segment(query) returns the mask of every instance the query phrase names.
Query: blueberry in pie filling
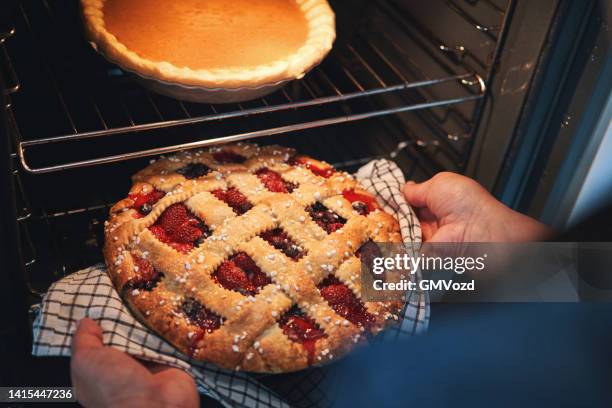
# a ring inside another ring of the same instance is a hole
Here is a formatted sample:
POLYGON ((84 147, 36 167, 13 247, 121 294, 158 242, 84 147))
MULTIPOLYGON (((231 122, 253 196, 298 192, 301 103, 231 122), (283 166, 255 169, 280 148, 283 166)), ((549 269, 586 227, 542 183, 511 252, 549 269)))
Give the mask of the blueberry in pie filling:
POLYGON ((217 152, 212 153, 213 158, 220 163, 235 163, 240 164, 247 160, 245 157, 230 150, 222 150, 217 152))
POLYGON ((114 205, 105 228, 105 258, 111 278, 126 303, 148 327, 193 359, 212 363, 223 368, 259 372, 288 372, 328 363, 370 338, 398 319, 402 304, 398 302, 370 302, 361 298, 359 292, 361 275, 359 258, 375 254, 374 242, 401 242, 398 223, 380 208, 350 175, 339 171, 312 167, 312 162, 290 161, 296 155, 295 150, 279 146, 258 147, 252 144, 233 144, 221 148, 183 152, 161 159, 134 175, 135 184, 125 199, 114 205), (215 172, 203 174, 213 167, 215 172))
POLYGON ((364 191, 358 191, 355 189, 347 189, 342 192, 343 197, 351 203, 354 210, 361 215, 366 215, 375 210, 380 209, 380 207, 373 196, 368 193, 364 191))
POLYGON ((190 179, 195 179, 206 175, 212 172, 210 168, 204 164, 200 163, 190 163, 185 166, 178 169, 176 172, 182 175, 187 179, 192 180, 190 179))
POLYGON ((306 210, 310 215, 315 222, 329 234, 338 230, 343 227, 347 220, 326 207, 319 202, 317 202, 312 205, 307 207, 306 210))
POLYGON ((166 195, 164 191, 154 190, 148 193, 130 194, 128 197, 132 200, 133 204, 132 204, 131 208, 136 210, 135 218, 139 218, 146 215, 152 211, 153 205, 166 195))
POLYGON ((180 305, 180 311, 185 315, 189 322, 197 326, 205 332, 210 333, 217 329, 221 326, 222 321, 220 316, 209 310, 193 297, 186 297, 180 305))
POLYGON ((286 232, 279 228, 277 228, 270 230, 266 231, 260 235, 263 239, 269 243, 274 247, 282 252, 287 256, 293 260, 296 261, 304 255, 301 247, 292 240, 291 239, 286 232))
POLYGON ((206 335, 212 333, 221 327, 222 319, 219 315, 209 310, 193 297, 186 297, 180 305, 179 312, 183 314, 187 320, 189 324, 195 326, 197 330, 188 332, 188 345, 187 354, 191 356, 196 352, 198 344, 204 339, 206 335))

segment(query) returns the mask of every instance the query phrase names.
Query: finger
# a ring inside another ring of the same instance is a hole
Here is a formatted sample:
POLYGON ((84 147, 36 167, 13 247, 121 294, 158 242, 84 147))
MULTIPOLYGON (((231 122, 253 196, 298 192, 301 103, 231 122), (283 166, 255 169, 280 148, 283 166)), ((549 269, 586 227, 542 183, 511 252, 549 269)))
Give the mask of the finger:
POLYGON ((173 368, 167 365, 148 361, 142 361, 138 360, 153 374, 155 374, 160 373, 173 368))
POLYGON ((96 348, 103 347, 103 343, 102 330, 96 322, 89 318, 83 318, 78 324, 72 342, 72 349, 73 355, 79 351, 96 348))
POLYGON ((422 235, 424 241, 429 241, 438 229, 438 224, 437 219, 431 212, 428 208, 416 208, 416 213, 420 223, 422 235))
POLYGON ((168 367, 164 370, 154 374, 154 379, 158 386, 160 393, 166 402, 171 402, 172 406, 199 406, 199 397, 196 384, 193 378, 184 371, 176 368, 168 367))
POLYGON ((188 383, 193 382, 193 378, 187 373, 183 370, 173 367, 158 364, 157 371, 154 375, 157 380, 165 382, 172 381, 179 382, 186 382, 188 383))
POLYGON ((406 199, 411 206, 416 207, 427 207, 427 196, 429 192, 430 188, 430 180, 422 183, 406 183, 403 188, 403 193, 406 199))

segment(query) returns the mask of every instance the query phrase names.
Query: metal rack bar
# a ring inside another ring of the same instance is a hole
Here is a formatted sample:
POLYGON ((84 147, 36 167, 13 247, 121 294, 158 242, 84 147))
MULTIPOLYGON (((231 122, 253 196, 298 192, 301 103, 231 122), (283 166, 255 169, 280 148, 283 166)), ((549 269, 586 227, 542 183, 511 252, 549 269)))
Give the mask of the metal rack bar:
POLYGON ((0 44, 2 44, 8 39, 14 35, 16 31, 15 27, 11 27, 8 29, 0 33, 0 44))
POLYGON ((7 74, 8 78, 5 79, 5 89, 4 91, 6 95, 9 95, 16 92, 20 89, 21 85, 18 77, 13 66, 11 59, 6 49, 6 44, 5 46, 4 41, 0 41, 1 57, 5 66, 4 70, 7 74))
POLYGON ((193 142, 144 150, 140 151, 56 165, 36 168, 30 166, 27 162, 25 155, 25 147, 40 144, 36 141, 20 142, 18 146, 18 153, 21 164, 26 171, 35 174, 41 174, 77 168, 122 161, 137 158, 147 157, 175 152, 186 149, 200 148, 217 144, 221 144, 292 132, 324 126, 361 120, 399 113, 461 103, 482 98, 486 92, 484 81, 479 79, 481 94, 457 98, 453 98, 430 102, 373 111, 365 113, 349 115, 285 126, 231 135, 193 142))
POLYGON ((453 0, 447 0, 446 3, 452 11, 457 14, 465 20, 473 27, 478 31, 481 32, 494 41, 497 41, 497 37, 494 33, 498 32, 501 26, 496 26, 484 25, 482 24, 467 12, 458 4, 453 0))
POLYGON ((289 103, 227 112, 228 113, 215 113, 211 115, 192 117, 184 119, 159 121, 150 123, 86 132, 43 138, 21 141, 22 148, 50 143, 55 143, 121 134, 188 125, 199 124, 212 121, 228 119, 303 108, 348 101, 354 99, 411 89, 419 87, 435 85, 451 81, 477 77, 472 74, 468 73, 445 78, 406 83, 391 86, 332 96, 322 97, 315 99, 295 102, 290 98, 285 89, 282 90, 289 103))

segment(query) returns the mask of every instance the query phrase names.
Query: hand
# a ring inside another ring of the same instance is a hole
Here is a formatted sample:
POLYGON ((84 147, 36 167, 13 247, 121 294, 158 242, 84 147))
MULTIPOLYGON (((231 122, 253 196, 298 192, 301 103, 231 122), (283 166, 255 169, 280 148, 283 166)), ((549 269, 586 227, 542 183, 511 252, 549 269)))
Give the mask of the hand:
POLYGON ((497 200, 485 189, 474 180, 454 173, 444 172, 437 174, 429 180, 419 184, 408 182, 403 191, 408 202, 414 208, 421 223, 424 241, 431 242, 513 242, 546 240, 552 237, 552 230, 540 222, 512 210, 497 200))
POLYGON ((102 329, 92 319, 86 318, 79 322, 72 344, 71 376, 77 400, 86 407, 195 407, 199 406, 199 398, 195 382, 188 374, 181 370, 162 365, 150 363, 146 365, 118 350, 102 345, 102 329))

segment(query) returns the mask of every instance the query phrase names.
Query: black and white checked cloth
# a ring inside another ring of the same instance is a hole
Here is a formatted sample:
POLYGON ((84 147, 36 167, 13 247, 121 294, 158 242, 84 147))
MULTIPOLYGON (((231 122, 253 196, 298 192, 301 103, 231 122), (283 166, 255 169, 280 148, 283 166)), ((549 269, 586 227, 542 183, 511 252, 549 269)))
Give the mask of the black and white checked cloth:
MULTIPOLYGON (((102 263, 72 274, 53 284, 46 293, 33 327, 33 356, 69 356, 72 336, 78 321, 86 316, 94 319, 102 327, 104 343, 138 358, 184 369, 195 378, 200 392, 218 400, 225 406, 236 407, 288 407, 329 406, 332 402, 326 391, 331 375, 328 367, 315 368, 296 373, 277 375, 258 375, 224 370, 212 365, 191 360, 138 322, 124 305, 111 282, 102 263)), ((405 182, 403 174, 395 163, 385 160, 375 160, 362 167, 356 176, 367 190, 376 195, 379 202, 387 212, 396 215, 399 220, 403 241, 417 247, 421 241, 421 229, 415 214, 404 199, 401 189, 405 182)), ((387 330, 378 339, 389 341, 423 332, 427 329, 429 318, 429 307, 425 293, 411 292, 407 299, 402 321, 398 325, 387 330)))

